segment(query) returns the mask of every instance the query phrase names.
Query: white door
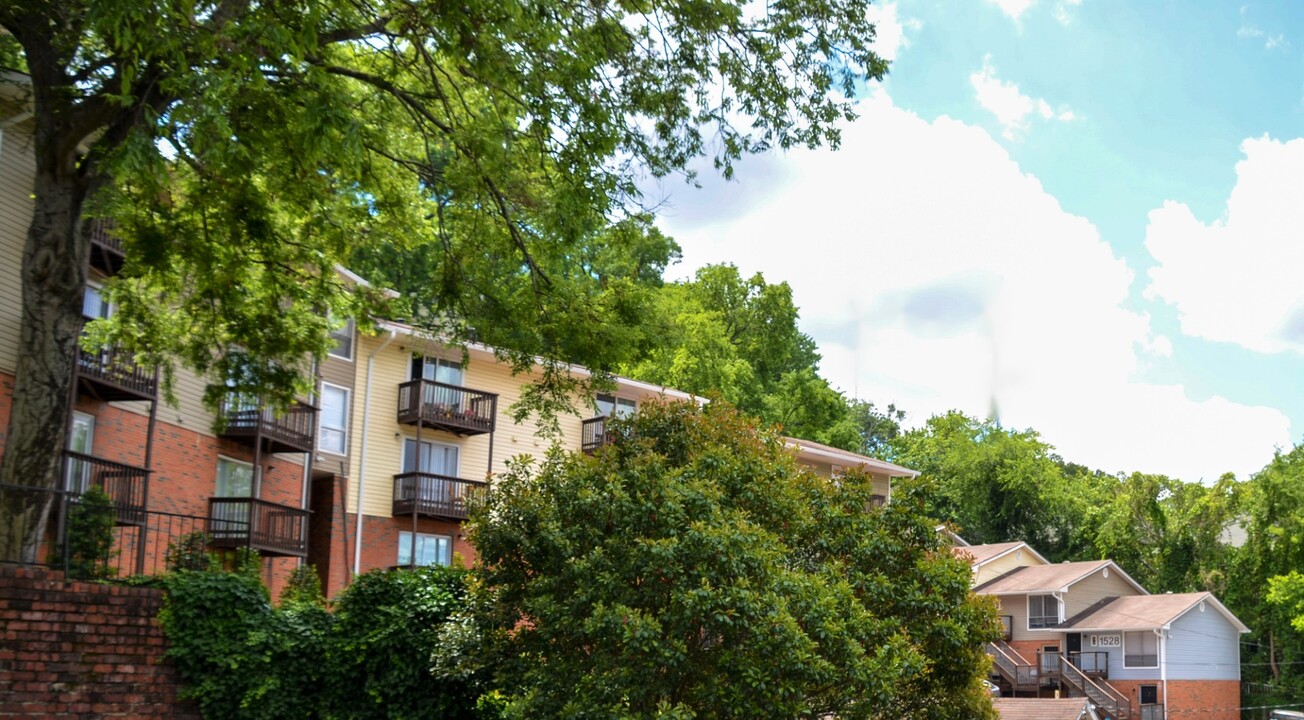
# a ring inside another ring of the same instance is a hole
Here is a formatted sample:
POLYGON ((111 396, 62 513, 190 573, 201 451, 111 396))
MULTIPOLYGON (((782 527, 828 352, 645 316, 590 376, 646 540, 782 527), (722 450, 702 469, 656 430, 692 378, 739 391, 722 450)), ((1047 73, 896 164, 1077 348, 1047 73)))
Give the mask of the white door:
MULTIPOLYGON (((94 416, 74 411, 68 441, 68 451, 88 456, 92 455, 93 448, 94 416)), ((91 465, 87 460, 76 458, 69 458, 66 468, 65 489, 76 494, 84 493, 89 487, 91 475, 91 465)))

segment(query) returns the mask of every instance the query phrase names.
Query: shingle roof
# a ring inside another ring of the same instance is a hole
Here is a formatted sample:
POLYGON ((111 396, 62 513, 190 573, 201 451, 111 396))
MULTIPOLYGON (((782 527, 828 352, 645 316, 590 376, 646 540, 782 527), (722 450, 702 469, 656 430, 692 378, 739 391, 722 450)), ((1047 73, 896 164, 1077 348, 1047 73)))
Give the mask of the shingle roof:
POLYGON ((1093 717, 1086 698, 995 698, 993 704, 1002 720, 1082 720, 1093 717))
POLYGON ((1019 567, 993 579, 974 589, 976 593, 993 595, 1044 592, 1055 592, 1107 567, 1114 566, 1110 560, 1073 562, 1048 565, 1028 566, 1019 567))
POLYGON ((851 466, 863 466, 872 471, 892 477, 916 477, 920 472, 892 463, 809 440, 790 437, 786 437, 785 442, 800 453, 808 453, 817 455, 836 464, 851 466))
POLYGON ((1078 630, 1145 630, 1163 628, 1202 602, 1224 614, 1231 623, 1242 631, 1246 631, 1245 626, 1208 592, 1149 595, 1107 598, 1062 623, 1059 628, 1078 630))
POLYGON ((1003 543, 952 547, 952 553, 958 557, 970 556, 970 562, 975 565, 980 564, 999 556, 1024 544, 1023 542, 1003 543))

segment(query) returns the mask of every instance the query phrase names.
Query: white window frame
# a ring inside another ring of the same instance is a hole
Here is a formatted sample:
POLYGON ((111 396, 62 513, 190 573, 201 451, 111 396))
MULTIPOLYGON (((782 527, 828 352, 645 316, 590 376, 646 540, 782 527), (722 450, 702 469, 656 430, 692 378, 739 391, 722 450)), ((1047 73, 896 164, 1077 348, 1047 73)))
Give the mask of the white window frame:
POLYGON ((461 447, 459 444, 423 439, 418 442, 415 436, 404 436, 402 445, 400 461, 400 468, 404 473, 427 472, 420 469, 421 451, 421 445, 429 445, 454 450, 456 458, 454 473, 445 477, 460 478, 461 447), (414 456, 417 467, 413 468, 407 468, 407 456, 406 449, 409 442, 416 444, 414 450, 414 456))
MULTIPOLYGON (((78 411, 72 411, 73 421, 70 426, 66 444, 69 451, 80 452, 86 455, 93 456, 96 416, 78 411), (83 451, 74 450, 71 446, 75 436, 73 432, 73 428, 79 420, 86 421, 88 429, 86 436, 87 449, 83 451)), ((85 492, 90 488, 92 467, 85 461, 68 458, 64 480, 65 489, 71 492, 80 494, 85 492)))
POLYGON ((256 491, 257 478, 254 466, 252 462, 240 460, 223 455, 219 455, 216 474, 215 475, 214 497, 227 497, 234 498, 253 497, 256 491), (250 469, 250 488, 248 496, 242 495, 226 495, 218 494, 220 489, 221 466, 223 462, 246 467, 250 469))
POLYGON ((424 533, 418 532, 416 536, 417 540, 431 540, 444 539, 447 544, 447 556, 436 559, 433 564, 425 565, 419 565, 415 562, 415 558, 409 557, 409 561, 405 563, 402 557, 405 551, 410 553, 414 550, 412 532, 408 530, 402 530, 399 534, 399 540, 397 550, 397 565, 401 567, 424 567, 447 566, 452 564, 453 546, 453 536, 436 533, 424 533))
POLYGON ((324 412, 318 412, 319 424, 317 431, 317 447, 320 452, 337 456, 347 456, 349 447, 348 439, 349 414, 351 399, 351 389, 330 383, 322 382, 322 398, 324 398, 326 389, 337 390, 343 392, 343 415, 341 428, 329 428, 325 425, 326 417, 324 412), (323 429, 338 431, 342 439, 342 447, 338 450, 329 449, 322 445, 323 429))
POLYGON ((328 356, 349 362, 354 361, 354 349, 356 345, 356 324, 353 318, 349 317, 345 322, 343 327, 330 333, 330 337, 339 341, 327 352, 328 356), (337 354, 337 349, 343 340, 342 336, 346 331, 348 336, 347 342, 348 348, 348 354, 337 354))
POLYGON ((599 393, 595 395, 595 408, 598 412, 598 417, 619 418, 626 418, 631 416, 637 412, 639 402, 635 399, 624 397, 610 393, 599 393), (604 414, 601 410, 599 404, 605 398, 609 399, 613 409, 608 413, 604 414), (626 409, 622 412, 622 404, 627 405, 626 409))
POLYGON ((108 300, 104 295, 104 286, 103 282, 91 279, 87 279, 84 286, 84 290, 82 308, 82 316, 91 320, 112 318, 116 313, 116 305, 108 300), (102 310, 102 314, 92 317, 86 314, 86 295, 88 291, 94 291, 99 298, 102 310))
POLYGON ((1123 638, 1122 642, 1123 666, 1128 669, 1155 669, 1159 668, 1160 648, 1163 639, 1153 633, 1155 632, 1148 630, 1141 631, 1124 631, 1122 634, 1123 638), (1154 655, 1155 661, 1153 665, 1133 665, 1128 663, 1129 654, 1127 649, 1128 643, 1128 635, 1138 633, 1149 633, 1155 640, 1155 651, 1154 655))
POLYGON ((1063 621, 1063 611, 1064 605, 1060 598, 1050 593, 1027 594, 1025 602, 1025 619, 1026 629, 1030 631, 1043 631, 1051 628, 1063 621), (1056 602, 1056 611, 1055 622, 1051 624, 1034 626, 1032 624, 1032 617, 1031 606, 1033 598, 1048 598, 1056 602))

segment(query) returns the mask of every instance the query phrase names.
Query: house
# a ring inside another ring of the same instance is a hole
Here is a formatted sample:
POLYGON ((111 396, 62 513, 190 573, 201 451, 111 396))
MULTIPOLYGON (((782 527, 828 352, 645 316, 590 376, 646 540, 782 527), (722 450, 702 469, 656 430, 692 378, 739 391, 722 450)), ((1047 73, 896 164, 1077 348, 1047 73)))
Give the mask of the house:
POLYGON ((1110 560, 1051 564, 1024 543, 1018 542, 974 546, 956 542, 952 552, 970 558, 975 593, 996 598, 1006 630, 1004 640, 988 646, 994 674, 1010 704, 1053 694, 1087 699, 1102 718, 1154 720, 1167 719, 1235 720, 1240 717, 1239 637, 1249 630, 1209 592, 1152 595, 1110 560))
MULTIPOLYGON (((514 455, 542 453, 549 445, 532 419, 516 424, 509 411, 533 375, 515 376, 488 346, 447 347, 414 326, 382 320, 364 334, 351 322, 342 322, 333 333, 334 347, 314 369, 315 389, 284 412, 273 411, 257 398, 231 394, 215 413, 203 405, 204 380, 180 369, 175 375, 175 405, 162 402, 157 374, 114 348, 78 353, 75 406, 67 419, 69 432, 60 494, 73 499, 93 486, 103 488, 114 503, 117 523, 113 562, 122 576, 159 571, 169 548, 190 536, 217 548, 247 548, 261 556, 267 581, 274 591, 293 569, 306 562, 315 566, 328 593, 333 595, 359 573, 374 569, 474 560, 462 529, 468 492, 488 484, 514 455)), ((19 349, 20 258, 30 216, 33 168, 31 117, 0 99, 0 434, 7 426, 19 349)), ((578 413, 560 418, 562 447, 592 453, 608 441, 606 419, 630 414, 650 398, 694 400, 687 392, 618 377, 613 388, 592 398, 574 398, 578 413)), ((881 502, 889 501, 892 478, 916 474, 904 467, 807 441, 789 442, 797 459, 829 477, 858 466, 872 474, 881 502)), ((87 318, 107 317, 115 311, 99 291, 124 267, 125 254, 108 227, 98 224, 93 231, 84 309, 87 318)), ((339 268, 345 282, 360 284, 366 280, 339 268)), ((53 529, 57 535, 67 513, 56 513, 53 529)))

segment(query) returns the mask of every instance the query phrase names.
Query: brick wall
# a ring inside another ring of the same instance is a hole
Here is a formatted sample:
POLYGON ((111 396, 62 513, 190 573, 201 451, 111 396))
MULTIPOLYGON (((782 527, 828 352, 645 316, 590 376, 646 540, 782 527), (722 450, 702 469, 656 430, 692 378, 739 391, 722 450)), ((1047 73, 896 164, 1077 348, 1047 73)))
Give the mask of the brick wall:
POLYGON ((0 717, 149 718, 199 719, 196 708, 177 699, 178 683, 173 669, 162 660, 166 645, 156 618, 161 602, 160 590, 65 582, 60 574, 42 570, 0 566, 0 684, 0 717))
POLYGON ((1239 720, 1241 716, 1239 709, 1241 702, 1240 682, 1236 680, 1168 680, 1167 716, 1168 720, 1239 720))

